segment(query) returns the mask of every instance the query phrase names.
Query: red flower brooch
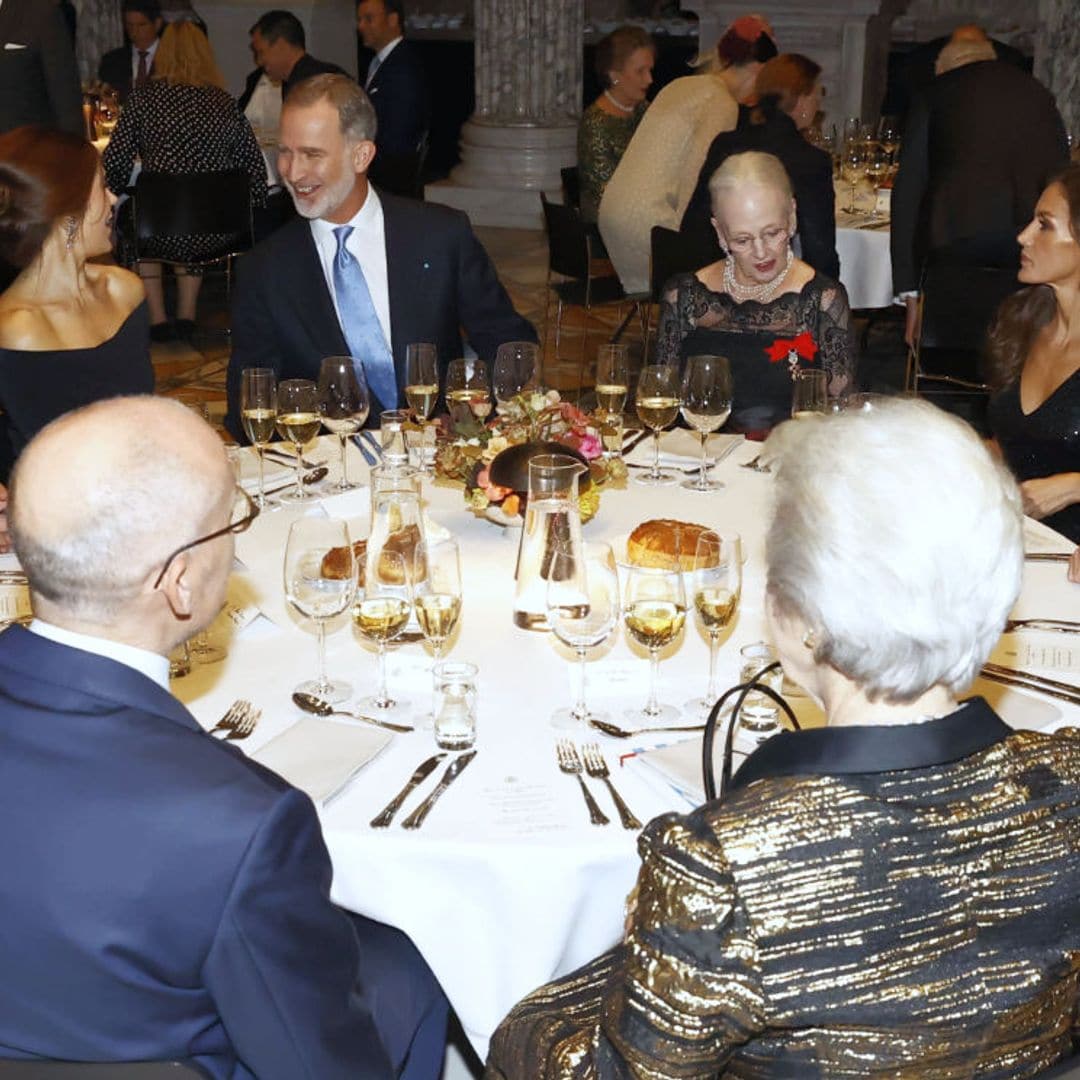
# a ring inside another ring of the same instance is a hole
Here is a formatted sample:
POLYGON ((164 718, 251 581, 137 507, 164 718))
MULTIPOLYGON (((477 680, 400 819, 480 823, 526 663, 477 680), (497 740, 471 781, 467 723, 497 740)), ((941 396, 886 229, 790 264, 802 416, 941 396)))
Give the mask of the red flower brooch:
POLYGON ((770 362, 775 363, 787 359, 792 376, 799 365, 800 358, 812 362, 819 349, 809 332, 804 331, 792 339, 777 339, 769 346, 765 350, 770 362))

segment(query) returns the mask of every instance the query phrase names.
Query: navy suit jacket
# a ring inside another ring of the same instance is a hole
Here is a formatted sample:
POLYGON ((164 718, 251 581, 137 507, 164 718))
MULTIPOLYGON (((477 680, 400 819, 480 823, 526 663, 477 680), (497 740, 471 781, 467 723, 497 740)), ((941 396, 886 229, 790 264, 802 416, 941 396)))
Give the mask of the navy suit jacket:
MULTIPOLYGON (((405 349, 410 342, 435 342, 441 371, 462 352, 461 328, 477 353, 491 365, 498 345, 511 340, 538 340, 533 326, 515 311, 487 255, 462 212, 446 207, 379 193, 384 216, 392 347, 399 388, 399 401, 404 402, 405 349)), ((239 420, 239 396, 242 368, 253 366, 273 367, 279 378, 317 379, 323 357, 349 354, 307 220, 298 217, 282 226, 240 261, 232 305, 232 350, 229 364, 227 425, 236 438, 243 438, 239 420)), ((377 424, 382 405, 374 400, 368 418, 377 424)))
POLYGON ((98 1061, 193 1058, 215 1078, 277 1080, 389 1077, 394 1074, 370 1019, 367 995, 355 978, 362 962, 352 924, 328 899, 331 868, 313 806, 307 797, 233 748, 206 735, 185 708, 152 680, 123 664, 12 627, 0 634, 0 958, 0 1058, 44 1057, 98 1061))
POLYGON ((377 68, 367 92, 375 109, 377 121, 376 143, 379 153, 393 155, 414 153, 422 136, 428 129, 430 121, 430 103, 425 71, 419 54, 406 39, 397 44, 383 63, 377 68))
MULTIPOLYGON (((117 91, 121 104, 125 103, 131 92, 133 83, 132 62, 133 58, 131 45, 125 45, 105 53, 99 62, 98 75, 99 80, 107 84, 117 91)), ((153 72, 153 63, 151 63, 148 74, 153 72)))

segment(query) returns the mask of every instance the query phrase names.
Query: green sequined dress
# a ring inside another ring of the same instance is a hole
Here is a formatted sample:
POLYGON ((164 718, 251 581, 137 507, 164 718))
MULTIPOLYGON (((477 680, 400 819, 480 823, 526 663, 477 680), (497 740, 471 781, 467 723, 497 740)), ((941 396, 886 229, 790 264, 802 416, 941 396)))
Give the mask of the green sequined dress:
POLYGON ((578 165, 580 178, 582 219, 589 223, 596 223, 601 198, 605 188, 628 145, 647 107, 647 103, 643 103, 625 117, 609 115, 595 102, 583 112, 578 131, 578 165))

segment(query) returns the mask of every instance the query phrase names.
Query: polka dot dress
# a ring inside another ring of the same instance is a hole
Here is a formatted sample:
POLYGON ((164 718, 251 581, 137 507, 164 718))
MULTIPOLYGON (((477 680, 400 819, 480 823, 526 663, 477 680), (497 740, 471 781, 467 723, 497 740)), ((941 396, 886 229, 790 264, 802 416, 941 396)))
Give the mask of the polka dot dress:
MULTIPOLYGON (((119 194, 127 188, 136 157, 141 160, 143 170, 170 173, 195 173, 242 169, 250 175, 253 205, 262 206, 266 198, 266 166, 250 125, 229 93, 217 87, 168 83, 154 78, 144 86, 132 91, 102 158, 109 188, 119 194)), ((204 258, 220 250, 228 237, 197 234, 182 236, 156 236, 146 243, 146 254, 178 261, 204 258)))

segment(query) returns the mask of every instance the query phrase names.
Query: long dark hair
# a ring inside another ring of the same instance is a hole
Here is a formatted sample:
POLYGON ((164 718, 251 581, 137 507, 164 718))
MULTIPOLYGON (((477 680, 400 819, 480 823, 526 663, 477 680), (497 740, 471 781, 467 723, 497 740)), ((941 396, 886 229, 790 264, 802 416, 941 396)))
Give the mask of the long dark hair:
MULTIPOLYGON (((1056 309, 1055 291, 1048 285, 1041 284, 1021 289, 1003 301, 988 332, 987 356, 991 385, 1000 390, 1017 379, 1038 332, 1053 319, 1056 309)), ((1074 242, 1080 243, 1080 163, 1068 166, 1050 180, 1050 185, 1059 184, 1063 190, 1069 210, 1069 226, 1074 242)))
POLYGON ((58 219, 68 216, 81 221, 87 207, 99 167, 99 156, 93 145, 84 138, 67 132, 28 124, 0 135, 0 258, 20 270, 33 262, 58 219))

